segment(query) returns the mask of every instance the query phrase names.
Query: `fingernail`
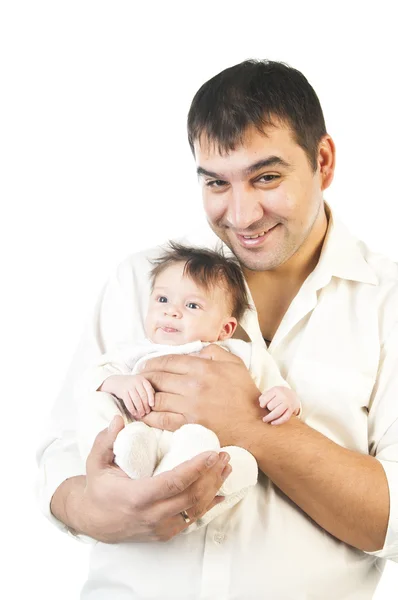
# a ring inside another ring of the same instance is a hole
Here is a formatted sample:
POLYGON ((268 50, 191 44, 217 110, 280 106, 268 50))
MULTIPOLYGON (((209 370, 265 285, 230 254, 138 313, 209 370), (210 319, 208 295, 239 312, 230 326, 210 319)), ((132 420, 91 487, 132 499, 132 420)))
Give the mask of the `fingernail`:
POLYGON ((230 475, 232 471, 232 467, 228 464, 224 469, 221 474, 222 481, 223 480, 224 480, 230 475))
POLYGON ((116 418, 115 416, 109 424, 108 427, 108 431, 110 432, 114 431, 116 423, 116 418))
POLYGON ((227 452, 223 452, 223 456, 222 456, 221 460, 223 464, 227 464, 230 460, 230 456, 227 452))
POLYGON ((217 461, 219 457, 219 456, 217 453, 213 452, 212 453, 208 455, 208 457, 206 461, 206 465, 209 466, 209 467, 214 465, 217 461))

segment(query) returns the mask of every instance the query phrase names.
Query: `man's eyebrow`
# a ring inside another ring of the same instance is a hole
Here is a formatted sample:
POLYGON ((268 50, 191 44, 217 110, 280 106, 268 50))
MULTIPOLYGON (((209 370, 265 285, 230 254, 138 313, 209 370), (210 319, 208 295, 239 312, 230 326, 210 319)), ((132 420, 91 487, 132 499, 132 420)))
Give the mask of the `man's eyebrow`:
MULTIPOLYGON (((275 155, 260 160, 250 165, 246 169, 242 170, 244 175, 250 175, 259 170, 263 168, 274 166, 280 166, 286 168, 290 168, 291 166, 288 162, 281 158, 275 155)), ((224 175, 209 171, 199 166, 197 169, 197 176, 206 176, 218 179, 223 179, 224 175)))
POLYGON ((244 174, 249 175, 263 168, 274 166, 280 166, 286 168, 290 168, 291 166, 289 163, 280 157, 274 155, 264 159, 260 160, 246 168, 244 171, 244 174))

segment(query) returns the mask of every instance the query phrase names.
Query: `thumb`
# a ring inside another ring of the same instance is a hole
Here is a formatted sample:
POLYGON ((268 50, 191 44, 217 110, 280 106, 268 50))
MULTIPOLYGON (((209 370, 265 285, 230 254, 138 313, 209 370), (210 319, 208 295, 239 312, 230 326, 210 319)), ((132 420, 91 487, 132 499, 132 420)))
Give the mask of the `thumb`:
POLYGON ((96 437, 92 448, 87 460, 87 470, 92 469, 100 469, 109 466, 113 464, 114 455, 113 448, 116 438, 120 431, 124 428, 125 424, 123 419, 120 415, 116 415, 110 423, 108 427, 99 433, 96 437))
POLYGON ((198 354, 199 357, 216 361, 232 362, 241 363, 241 359, 227 350, 215 344, 210 344, 200 351, 198 354))

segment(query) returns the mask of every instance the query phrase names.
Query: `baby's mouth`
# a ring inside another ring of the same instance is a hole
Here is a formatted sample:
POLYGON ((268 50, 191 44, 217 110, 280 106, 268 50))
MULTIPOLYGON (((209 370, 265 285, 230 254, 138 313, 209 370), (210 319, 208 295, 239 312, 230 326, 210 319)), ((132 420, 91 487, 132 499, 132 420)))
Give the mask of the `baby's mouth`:
POLYGON ((179 330, 172 327, 166 326, 161 326, 160 329, 166 333, 174 333, 179 332, 179 330))

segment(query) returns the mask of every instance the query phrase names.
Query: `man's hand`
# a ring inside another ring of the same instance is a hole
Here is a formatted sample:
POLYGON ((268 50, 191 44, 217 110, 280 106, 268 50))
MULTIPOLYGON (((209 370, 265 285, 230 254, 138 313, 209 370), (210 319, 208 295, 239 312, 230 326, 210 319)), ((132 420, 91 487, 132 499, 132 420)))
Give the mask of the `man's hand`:
POLYGON ((215 497, 219 489, 231 471, 228 453, 205 452, 169 471, 154 477, 140 480, 132 480, 119 468, 113 462, 113 445, 117 435, 124 425, 122 417, 115 417, 109 428, 98 434, 87 462, 87 476, 68 479, 59 486, 52 499, 51 506, 52 514, 77 533, 84 534, 104 543, 163 541, 167 541, 189 526, 180 513, 186 510, 192 522, 199 518, 224 498, 215 497))
POLYGON ((174 431, 186 423, 197 423, 209 428, 216 433, 222 446, 244 444, 252 423, 262 418, 267 412, 259 406, 260 392, 254 383, 249 372, 239 358, 215 345, 208 345, 198 356, 182 355, 168 355, 148 360, 143 373, 157 391, 155 395, 155 405, 152 412, 141 420, 153 427, 174 431))

